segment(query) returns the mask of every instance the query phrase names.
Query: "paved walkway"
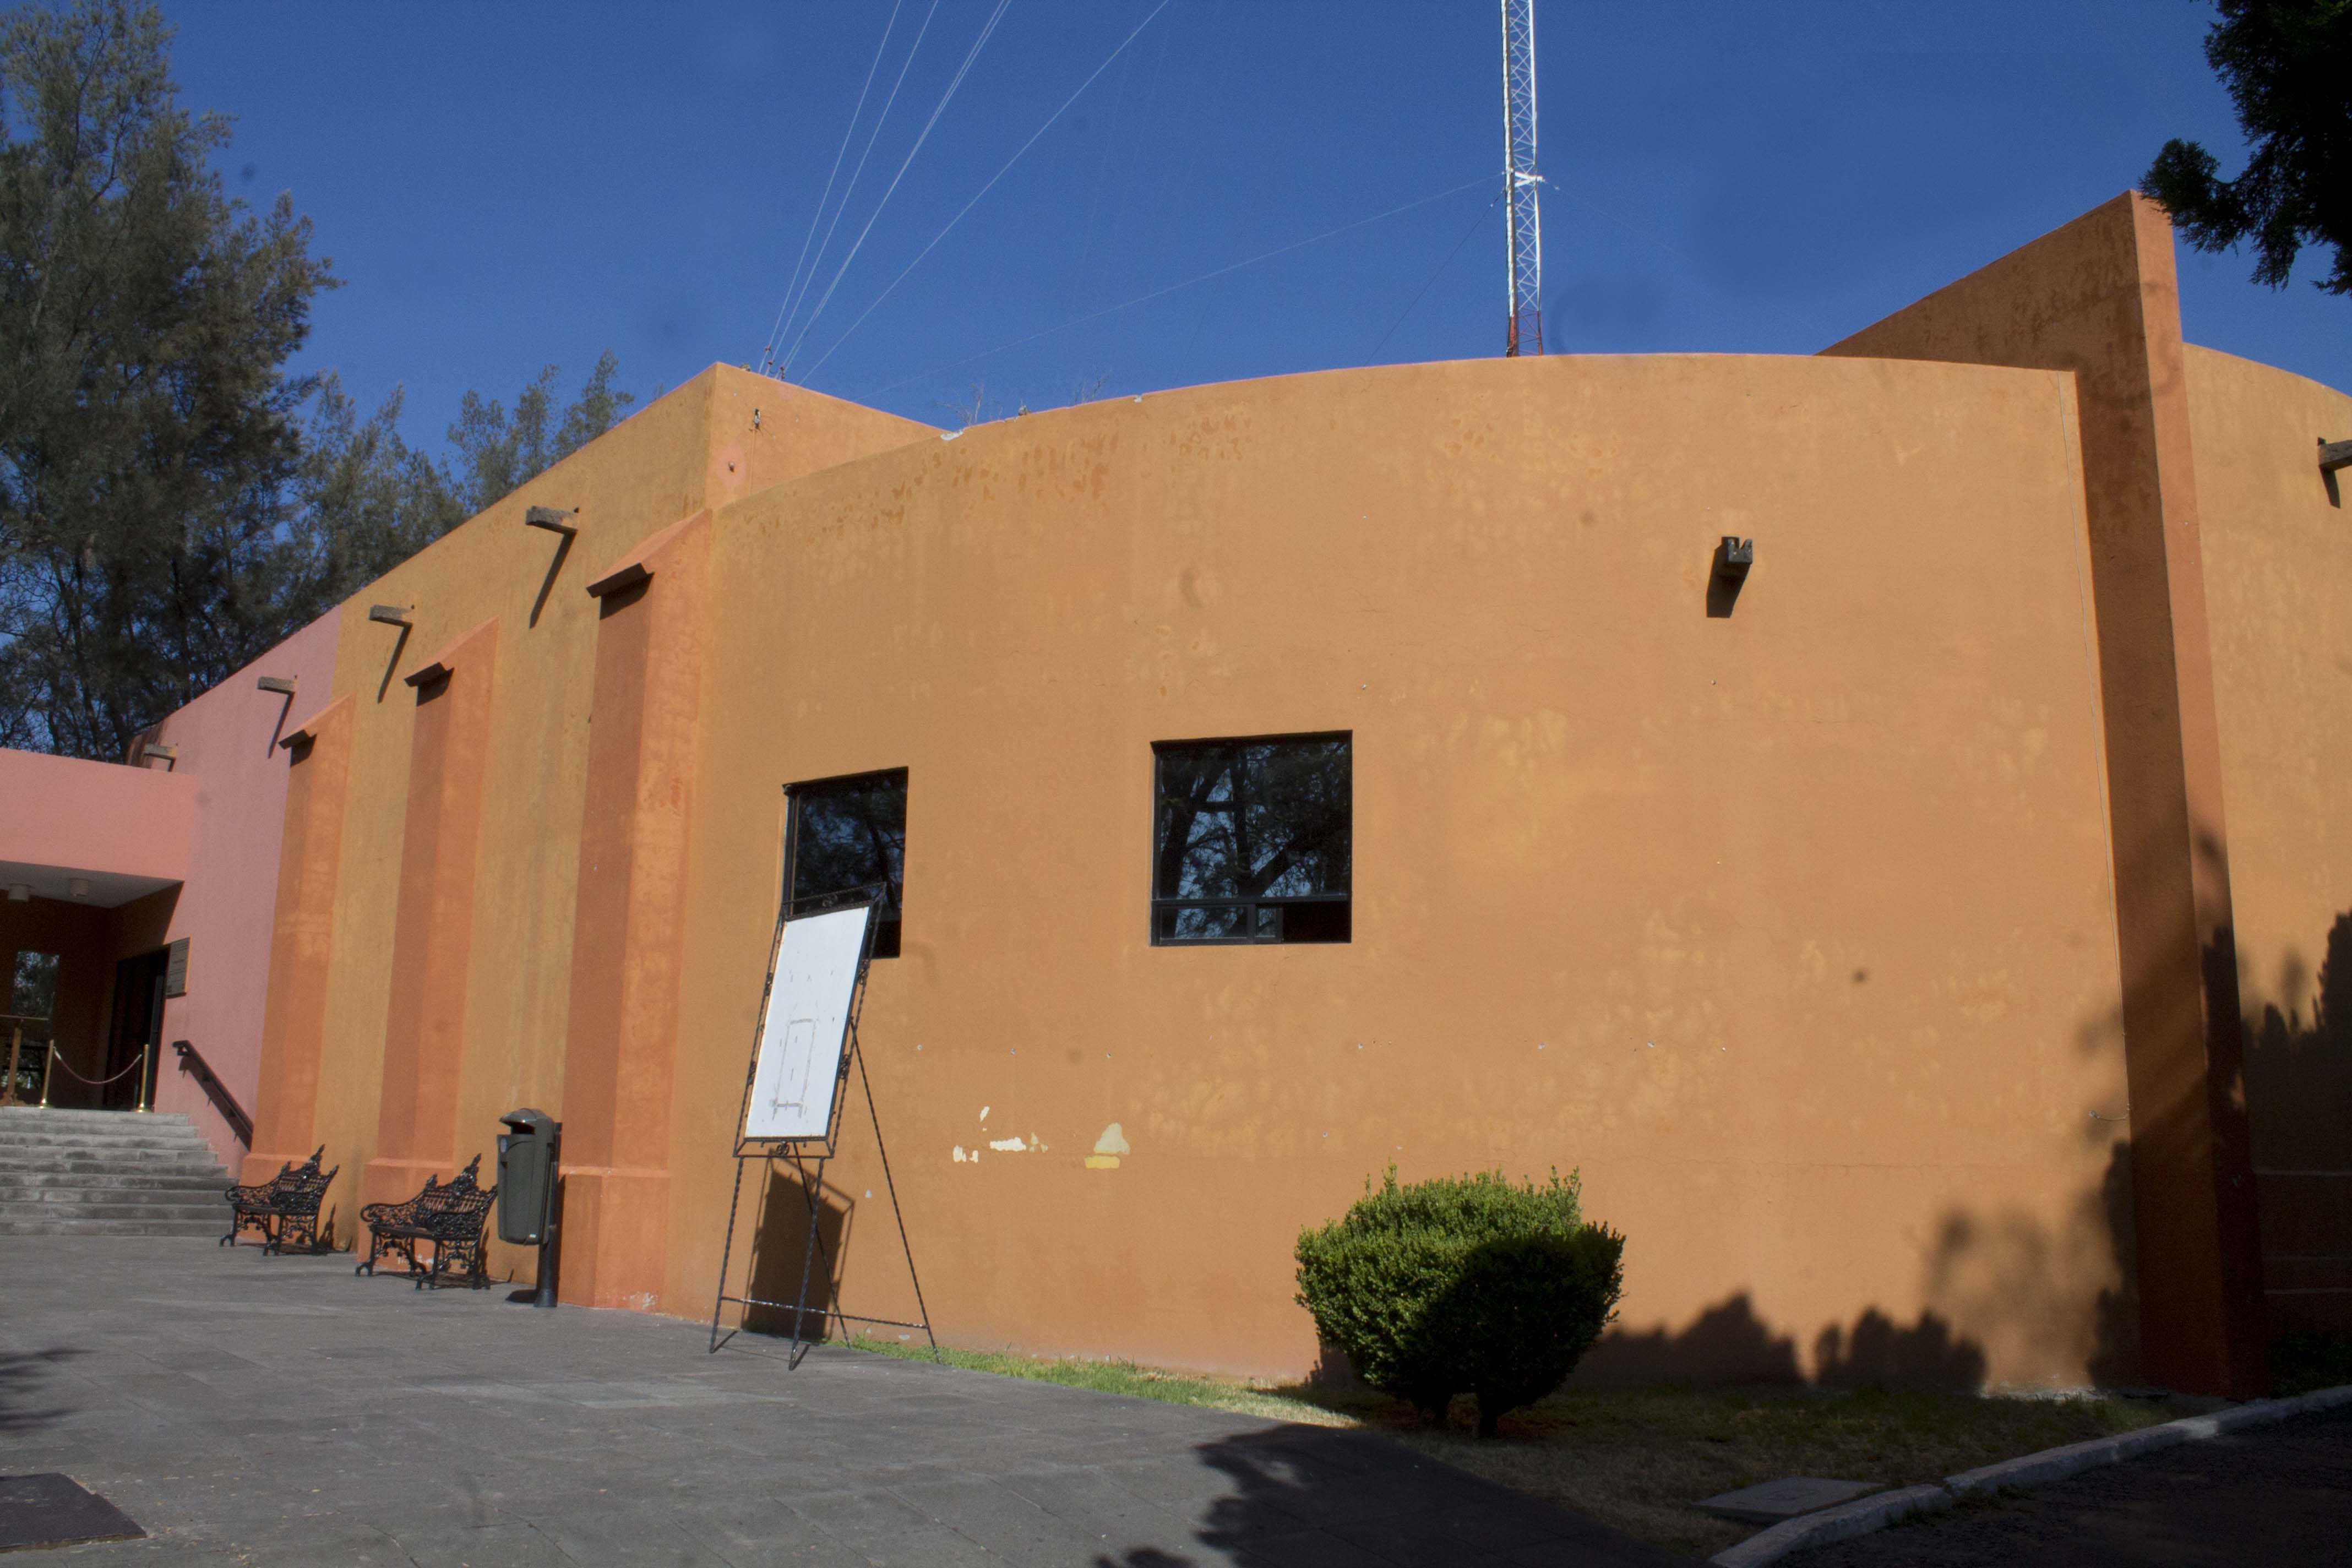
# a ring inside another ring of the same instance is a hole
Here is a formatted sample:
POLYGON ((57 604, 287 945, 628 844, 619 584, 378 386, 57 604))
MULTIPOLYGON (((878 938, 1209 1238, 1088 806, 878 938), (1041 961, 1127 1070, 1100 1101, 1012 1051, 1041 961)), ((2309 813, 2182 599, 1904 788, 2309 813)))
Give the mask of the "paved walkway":
POLYGON ((2169 1568, 2267 1568, 2279 1564, 2352 1564, 2352 1411, 2340 1411, 2207 1441, 2192 1442, 2015 1498, 1942 1515, 1790 1559, 1789 1568, 2090 1568, 2094 1565, 2166 1565, 2169 1568))
POLYGON ((0 1476, 60 1469, 116 1503, 150 1531, 150 1541, 70 1548, 39 1562, 236 1564, 1019 1564, 1157 1568, 1223 1563, 1662 1565, 1677 1561, 1592 1522, 1429 1461, 1369 1434, 1291 1426, 849 1352, 822 1351, 788 1371, 778 1342, 742 1339, 710 1357, 702 1328, 635 1314, 510 1305, 506 1291, 419 1293, 394 1279, 353 1279, 349 1258, 274 1258, 181 1238, 0 1238, 0 1476))

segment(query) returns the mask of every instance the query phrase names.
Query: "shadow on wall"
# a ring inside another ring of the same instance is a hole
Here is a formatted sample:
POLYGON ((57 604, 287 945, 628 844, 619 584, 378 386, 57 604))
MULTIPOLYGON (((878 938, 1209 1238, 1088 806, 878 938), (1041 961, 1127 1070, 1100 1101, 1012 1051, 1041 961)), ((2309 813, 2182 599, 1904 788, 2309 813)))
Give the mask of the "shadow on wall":
POLYGON ((812 1259, 808 1243, 811 1235, 809 1189, 803 1183, 814 1177, 814 1169, 802 1170, 786 1159, 768 1162, 748 1236, 750 1256, 748 1297, 783 1305, 747 1308, 742 1327, 754 1333, 787 1336, 793 1332, 793 1303, 801 1299, 805 1266, 806 1306, 800 1336, 824 1339, 829 1312, 839 1298, 843 1258, 849 1234, 850 1205, 822 1184, 816 1189, 816 1250, 812 1259))
POLYGON ((1829 1323, 1812 1335, 1810 1360, 1800 1356, 1799 1331, 1777 1329, 1760 1315, 1746 1291, 1729 1296, 1679 1330, 1612 1331, 1594 1345, 1572 1376, 1570 1387, 1631 1386, 1664 1383, 1811 1383, 1833 1386, 1878 1385, 1976 1390, 1995 1366, 2080 1367, 2094 1384, 2108 1387, 2136 1381, 2139 1365, 2137 1303, 2127 1288, 2130 1187, 2127 1148, 2116 1142, 2099 1191, 2086 1195, 2062 1226, 2020 1211, 1984 1215, 1955 1208, 1937 1222, 1925 1268, 1924 1293, 1930 1304, 1907 1326, 1874 1306, 1849 1325, 1829 1323))
POLYGON ((2299 952, 2285 954, 2273 1001, 2244 1019, 2247 1111, 2258 1193, 2269 1326, 2273 1332, 2352 1334, 2352 910, 2334 919, 2315 980, 2299 952))
POLYGON ((2352 910, 2336 916, 2328 933, 2315 986, 2300 954, 2290 952, 2284 960, 2276 993, 2283 1003, 2265 1004, 2260 1017, 2246 1016, 2248 1110, 2253 1125, 2255 1163, 2270 1169, 2352 1169, 2352 910), (2305 1017, 2304 998, 2309 993, 2309 1018, 2305 1017))
POLYGON ((85 1352, 68 1348, 54 1348, 40 1352, 0 1353, 0 1435, 37 1432, 54 1424, 70 1412, 64 1407, 42 1407, 35 1403, 39 1387, 51 1367, 85 1352))

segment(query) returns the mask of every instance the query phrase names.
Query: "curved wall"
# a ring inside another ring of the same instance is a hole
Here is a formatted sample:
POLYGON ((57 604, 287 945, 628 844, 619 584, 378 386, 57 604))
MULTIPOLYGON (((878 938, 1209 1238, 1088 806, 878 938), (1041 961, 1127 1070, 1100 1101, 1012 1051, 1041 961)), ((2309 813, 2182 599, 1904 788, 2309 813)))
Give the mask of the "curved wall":
MULTIPOLYGON (((728 1200, 729 1146, 779 888, 784 783, 877 767, 910 768, 904 957, 875 965, 863 1031, 914 1252, 943 1336, 1255 1373, 1299 1372, 1318 1355, 1288 1258, 1297 1227, 1337 1215, 1377 1173, 1581 1170, 1589 1211, 1630 1235, 1623 1321, 1590 1375, 1889 1374, 2075 1383, 2136 1370, 2116 953, 2073 378, 2054 372, 1883 361, 1669 356, 1498 361, 1339 373, 1172 393, 1008 421, 852 462, 728 505, 714 520, 687 904, 663 1310, 709 1310, 728 1200), (1337 729, 1355 737, 1355 939, 1328 947, 1171 949, 1147 943, 1152 741, 1337 729), (1756 539, 1755 570, 1727 617, 1706 613, 1711 550, 1727 533, 1756 539), (1086 1163, 1111 1122, 1131 1149, 1114 1170, 1086 1163)), ((853 1115, 829 1199, 848 1238, 845 1307, 888 1318, 912 1307, 863 1115, 853 1115)), ((769 1257, 790 1246, 797 1198, 779 1188, 769 1257)))

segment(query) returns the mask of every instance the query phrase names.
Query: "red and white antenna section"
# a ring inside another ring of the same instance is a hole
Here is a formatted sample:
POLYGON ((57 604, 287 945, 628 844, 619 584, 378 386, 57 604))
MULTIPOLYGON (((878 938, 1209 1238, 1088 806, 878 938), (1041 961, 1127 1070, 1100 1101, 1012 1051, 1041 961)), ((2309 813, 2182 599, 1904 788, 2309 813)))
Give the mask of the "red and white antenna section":
POLYGON ((1509 320, 1506 355, 1542 354, 1541 297, 1541 245, 1537 156, 1537 98, 1534 0, 1501 0, 1502 72, 1506 142, 1506 195, 1508 208, 1507 266, 1509 320))

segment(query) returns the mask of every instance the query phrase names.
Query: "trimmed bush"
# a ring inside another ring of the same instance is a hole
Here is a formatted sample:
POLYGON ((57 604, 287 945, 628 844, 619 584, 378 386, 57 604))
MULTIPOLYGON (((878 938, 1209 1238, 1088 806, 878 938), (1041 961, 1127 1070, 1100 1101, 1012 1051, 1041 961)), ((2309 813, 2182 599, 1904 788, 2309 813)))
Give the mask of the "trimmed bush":
POLYGON ((1302 1231, 1297 1247, 1300 1302, 1312 1313, 1323 1339, 1342 1350, 1364 1383, 1413 1404, 1426 1420, 1441 1420, 1457 1393, 1477 1396, 1479 1434, 1491 1436, 1503 1412, 1535 1402, 1557 1389, 1612 1316, 1622 1288, 1622 1236, 1581 1220, 1578 1175, 1516 1185, 1495 1172, 1401 1184, 1391 1165, 1377 1190, 1368 1178, 1365 1195, 1338 1222, 1302 1231))

